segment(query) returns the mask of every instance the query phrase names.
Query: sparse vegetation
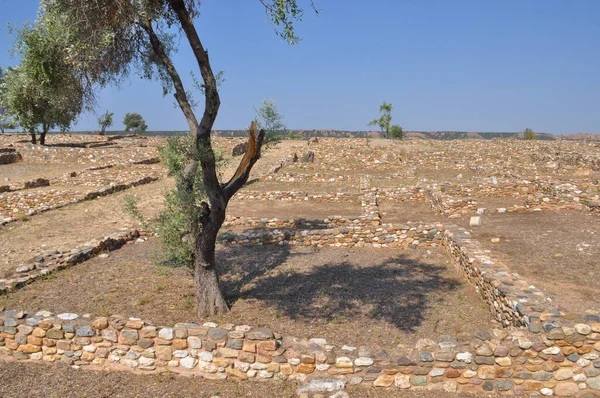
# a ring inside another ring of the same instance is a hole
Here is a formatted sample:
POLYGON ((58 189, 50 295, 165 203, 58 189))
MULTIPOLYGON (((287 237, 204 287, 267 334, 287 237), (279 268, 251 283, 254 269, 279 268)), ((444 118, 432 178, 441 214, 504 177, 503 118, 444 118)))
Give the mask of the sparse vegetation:
POLYGON ((285 134, 287 128, 283 122, 284 116, 278 112, 277 106, 274 100, 263 99, 263 100, 258 110, 255 106, 256 117, 255 119, 258 129, 263 129, 265 133, 264 143, 265 145, 279 141, 285 134))
POLYGON ((107 128, 111 126, 112 126, 114 113, 110 112, 107 110, 105 113, 98 118, 99 132, 100 135, 104 135, 107 128))
POLYGON ((524 132, 524 139, 527 140, 536 140, 537 136, 535 132, 531 129, 530 128, 526 128, 524 132))
POLYGON ((383 138, 403 139, 404 135, 402 128, 398 125, 391 125, 391 121, 392 117, 391 114, 393 107, 393 105, 384 101, 380 106, 379 110, 381 114, 379 118, 373 120, 366 125, 371 126, 379 126, 383 138))
MULTIPOLYGON (((123 123, 125 126, 125 132, 133 131, 135 135, 142 133, 146 131, 148 127, 145 121, 142 116, 138 113, 127 113, 124 118, 123 123)), ((112 121, 112 116, 111 119, 112 121)))

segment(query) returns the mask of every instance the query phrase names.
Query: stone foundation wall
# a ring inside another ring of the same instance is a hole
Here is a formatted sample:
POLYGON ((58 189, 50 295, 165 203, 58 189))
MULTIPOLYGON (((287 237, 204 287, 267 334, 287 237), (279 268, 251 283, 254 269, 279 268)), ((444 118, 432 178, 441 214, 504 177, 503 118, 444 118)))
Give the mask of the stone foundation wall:
POLYGON ((354 226, 326 229, 308 229, 304 230, 292 229, 274 229, 266 231, 243 233, 224 233, 218 238, 222 244, 273 244, 297 246, 338 247, 407 248, 422 246, 436 246, 441 244, 443 236, 443 227, 439 224, 435 225, 421 224, 385 224, 380 226, 354 226))
POLYGON ((57 250, 50 251, 39 255, 27 262, 16 266, 14 276, 9 277, 4 279, 0 279, 0 294, 5 294, 34 281, 38 278, 80 263, 89 259, 101 253, 115 250, 121 247, 128 242, 138 238, 141 234, 136 230, 126 230, 111 234, 107 236, 89 241, 81 247, 62 252, 57 250))
MULTIPOLYGON (((14 209, 21 210, 28 209, 25 214, 31 216, 55 209, 61 208, 70 204, 84 201, 107 195, 141 185, 156 181, 159 178, 147 176, 125 183, 113 185, 109 187, 95 190, 82 194, 78 192, 49 190, 51 191, 38 192, 36 197, 29 198, 21 192, 9 192, 4 195, 13 195, 13 196, 3 198, 5 203, 0 203, 0 211, 9 212, 14 209), (26 206, 21 209, 20 206, 26 206)), ((7 217, 5 218, 0 218, 0 226, 20 220, 16 217, 7 217)))
POLYGON ((478 393, 493 391, 516 395, 537 392, 544 395, 581 396, 586 392, 600 390, 600 323, 577 324, 570 328, 559 327, 534 333, 523 330, 482 330, 473 335, 441 336, 438 341, 422 339, 413 346, 390 353, 370 348, 332 345, 320 338, 305 340, 281 335, 269 329, 211 323, 202 324, 182 323, 169 327, 153 325, 136 318, 79 316, 69 313, 55 315, 45 311, 34 313, 4 311, 0 317, 0 357, 14 360, 51 362, 64 366, 85 367, 150 373, 171 372, 194 377, 221 380, 273 379, 299 383, 298 394, 314 394, 360 384, 399 389, 478 393))
POLYGON ((16 163, 22 161, 22 155, 14 149, 12 148, 0 148, 0 165, 16 163))

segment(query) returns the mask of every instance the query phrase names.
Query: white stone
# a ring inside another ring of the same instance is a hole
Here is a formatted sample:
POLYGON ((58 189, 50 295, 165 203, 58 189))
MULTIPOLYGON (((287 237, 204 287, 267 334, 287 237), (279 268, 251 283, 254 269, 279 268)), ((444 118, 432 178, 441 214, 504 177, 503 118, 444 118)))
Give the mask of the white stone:
POLYGON ((205 327, 217 328, 218 326, 219 325, 213 322, 207 322, 202 325, 205 327))
POLYGON ((202 346, 202 341, 199 337, 193 336, 191 336, 187 338, 187 340, 188 346, 193 349, 200 349, 202 346))
POLYGON ((574 327, 575 329, 579 334, 586 335, 590 334, 591 332, 592 331, 590 326, 586 324, 575 324, 574 327))
POLYGON ((260 370, 258 373, 258 377, 264 379, 271 378, 273 377, 273 373, 266 370, 260 370))
POLYGON ((445 374, 445 369, 439 368, 432 368, 432 369, 429 374, 429 375, 433 377, 437 376, 441 376, 445 374))
POLYGON ((301 362, 299 358, 289 358, 288 361, 288 363, 295 366, 300 364, 301 362))
POLYGON ((188 356, 188 352, 185 350, 177 350, 173 352, 173 357, 178 358, 184 358, 188 356))
POLYGON ((481 226, 481 217, 479 216, 472 216, 470 219, 469 225, 472 226, 481 226))
POLYGON ((407 389, 411 387, 410 378, 410 376, 406 375, 396 375, 395 378, 395 386, 402 389, 407 389))
POLYGON ((354 362, 355 365, 364 367, 373 365, 374 362, 373 359, 366 357, 358 357, 354 362))
POLYGON ((193 357, 188 356, 180 360, 180 365, 185 368, 188 369, 193 369, 195 366, 197 362, 193 357))
POLYGON ((74 320, 80 317, 79 316, 79 315, 72 313, 64 313, 57 315, 57 317, 62 320, 74 320))
POLYGON ((52 316, 52 313, 48 311, 40 311, 35 314, 38 318, 39 317, 47 318, 52 316))
POLYGON ((330 367, 330 365, 326 364, 317 364, 316 367, 317 370, 320 371, 327 371, 330 367))
POLYGON ((560 353, 561 351, 559 347, 550 347, 543 350, 543 353, 549 355, 556 355, 560 353))
POLYGON ((155 360, 151 358, 148 358, 143 356, 139 358, 139 361, 140 365, 145 366, 153 366, 155 362, 155 360))
POLYGON ((472 353, 468 352, 461 352, 463 353, 458 353, 456 356, 456 360, 461 361, 459 362, 471 363, 473 358, 473 357, 472 353))
POLYGON ((174 332, 172 328, 163 328, 159 330, 158 337, 162 338, 166 340, 173 340, 174 336, 174 332))
POLYGON ((213 355, 209 352, 203 352, 199 354, 199 358, 201 361, 208 362, 212 362, 213 358, 213 355))
POLYGON ((542 388, 540 391, 542 395, 547 396, 553 396, 554 394, 553 390, 549 388, 542 388))
POLYGON ((327 340, 322 338, 311 338, 309 341, 315 344, 324 346, 327 345, 327 340))

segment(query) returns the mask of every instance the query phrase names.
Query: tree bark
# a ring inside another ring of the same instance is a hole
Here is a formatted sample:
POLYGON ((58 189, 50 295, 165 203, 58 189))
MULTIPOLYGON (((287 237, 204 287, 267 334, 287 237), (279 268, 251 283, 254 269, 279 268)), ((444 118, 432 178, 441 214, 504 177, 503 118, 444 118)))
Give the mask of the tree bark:
POLYGON ((35 130, 34 129, 30 129, 31 141, 32 144, 36 145, 37 143, 35 130))
POLYGON ((42 131, 40 135, 40 143, 41 145, 45 145, 45 138, 47 133, 49 129, 48 125, 43 124, 42 127, 42 131))
MULTIPOLYGON (((184 0, 169 0, 169 5, 176 15, 187 38, 198 64, 204 84, 205 106, 202 118, 199 123, 190 104, 181 80, 177 71, 154 30, 150 21, 144 21, 140 25, 148 35, 153 51, 164 65, 173 83, 175 90, 175 97, 190 127, 190 133, 194 138, 198 155, 197 159, 190 158, 177 184, 177 189, 188 197, 198 196, 194 189, 194 180, 199 167, 201 167, 203 187, 209 202, 201 202, 200 216, 198 220, 189 219, 189 230, 194 240, 193 245, 194 278, 195 284, 196 310, 200 316, 211 316, 229 311, 228 306, 222 295, 216 270, 215 247, 218 233, 224 221, 227 204, 233 195, 247 180, 252 167, 259 157, 264 135, 263 130, 257 135, 253 124, 249 140, 254 144, 252 152, 244 156, 234 177, 226 184, 221 184, 217 175, 216 161, 211 141, 211 132, 220 107, 220 99, 216 80, 211 67, 207 51, 204 49, 184 0)), ((186 207, 197 206, 193 203, 181 203, 184 213, 192 214, 195 212, 186 212, 186 207)))
POLYGON ((204 316, 212 316, 223 313, 228 312, 229 308, 222 294, 219 284, 218 275, 216 271, 215 250, 217 236, 221 226, 225 218, 225 206, 222 206, 222 210, 211 209, 210 213, 202 226, 202 230, 195 243, 194 270, 195 293, 196 309, 199 315, 204 316))

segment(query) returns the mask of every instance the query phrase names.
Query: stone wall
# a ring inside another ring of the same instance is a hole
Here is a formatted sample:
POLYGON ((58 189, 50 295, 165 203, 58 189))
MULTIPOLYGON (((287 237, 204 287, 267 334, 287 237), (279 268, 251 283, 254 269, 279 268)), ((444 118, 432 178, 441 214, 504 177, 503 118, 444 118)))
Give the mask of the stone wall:
POLYGON ((340 247, 405 248, 423 246, 435 246, 441 244, 443 236, 443 227, 439 224, 414 224, 384 224, 380 226, 353 226, 324 229, 273 229, 265 231, 242 233, 224 233, 218 238, 222 244, 273 244, 297 246, 340 247))
POLYGON ((0 165, 15 163, 22 161, 22 155, 14 149, 12 148, 0 148, 0 165))
POLYGON ((478 393, 494 391, 520 395, 530 392, 561 396, 583 395, 586 391, 600 391, 600 323, 577 324, 572 327, 557 327, 535 333, 524 330, 481 330, 472 335, 440 336, 439 341, 421 340, 413 346, 389 354, 372 348, 333 345, 320 338, 304 340, 282 335, 265 328, 255 329, 246 325, 181 323, 169 327, 152 325, 139 319, 116 316, 95 318, 68 313, 55 315, 45 311, 34 313, 4 311, 0 317, 0 357, 23 361, 43 361, 69 366, 133 371, 145 373, 171 372, 189 376, 218 380, 273 379, 301 383, 298 394, 309 394, 359 384, 400 389, 478 393))
POLYGON ((136 230, 123 230, 125 231, 116 232, 107 236, 91 240, 80 247, 67 251, 62 251, 55 250, 40 254, 29 261, 15 267, 15 272, 13 276, 4 279, 0 279, 0 294, 5 294, 13 290, 24 286, 34 281, 38 278, 80 263, 104 252, 109 252, 118 249, 128 242, 138 238, 141 234, 136 230))

